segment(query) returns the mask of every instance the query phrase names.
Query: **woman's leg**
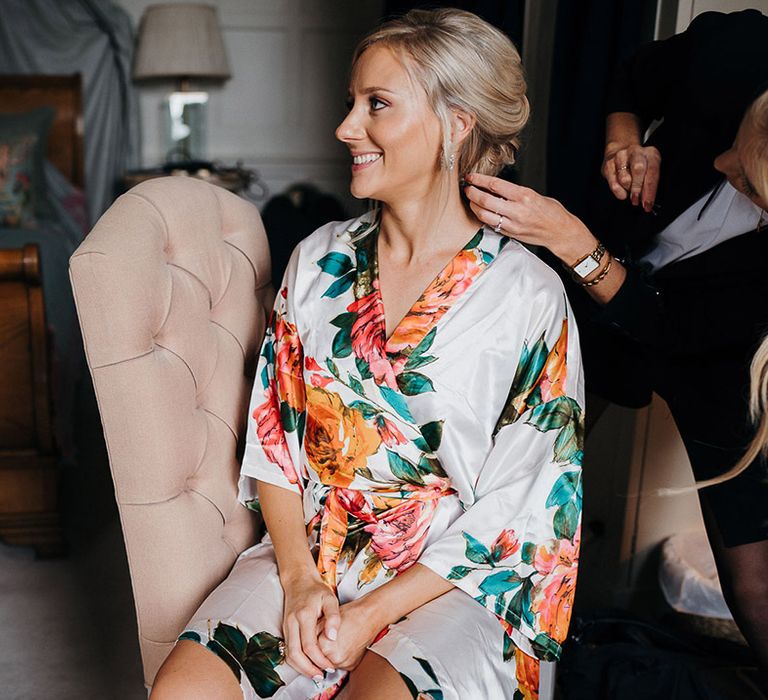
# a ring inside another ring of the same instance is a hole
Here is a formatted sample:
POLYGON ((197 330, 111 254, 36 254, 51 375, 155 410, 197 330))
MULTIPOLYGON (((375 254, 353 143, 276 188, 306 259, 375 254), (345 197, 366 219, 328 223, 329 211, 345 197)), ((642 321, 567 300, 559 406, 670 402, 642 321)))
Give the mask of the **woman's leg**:
POLYGON ((209 700, 213 698, 220 700, 242 700, 243 694, 239 683, 226 663, 199 643, 188 640, 181 640, 176 645, 158 672, 150 696, 151 700, 209 700))
POLYGON ((723 593, 726 601, 740 630, 755 654, 761 674, 764 692, 768 693, 768 540, 728 547, 723 542, 721 534, 706 500, 701 500, 707 532, 714 556, 723 593))
POLYGON ((400 675, 387 660, 375 652, 367 651, 358 667, 350 675, 349 680, 342 691, 338 696, 338 700, 412 700, 412 697, 400 675))

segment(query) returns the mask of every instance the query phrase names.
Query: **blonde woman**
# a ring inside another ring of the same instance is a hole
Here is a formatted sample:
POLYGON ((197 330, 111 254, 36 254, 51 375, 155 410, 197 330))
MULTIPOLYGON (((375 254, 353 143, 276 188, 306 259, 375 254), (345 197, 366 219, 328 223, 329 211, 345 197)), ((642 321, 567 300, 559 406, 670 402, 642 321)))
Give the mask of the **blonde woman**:
POLYGON ((756 656, 768 690, 768 469, 755 450, 733 470, 753 436, 748 413, 749 364, 768 326, 768 37, 768 18, 755 9, 728 14, 709 12, 698 16, 683 34, 647 45, 623 65, 609 102, 603 175, 618 201, 614 219, 599 232, 609 243, 606 249, 587 227, 555 201, 485 174, 469 175, 467 193, 477 217, 490 224, 502 220, 501 230, 522 241, 547 248, 569 269, 576 283, 595 301, 593 324, 583 323, 588 389, 620 404, 644 385, 646 403, 653 389, 665 399, 676 422, 700 488, 700 500, 723 591, 735 619, 756 656), (652 118, 664 119, 645 143, 641 139, 652 118))
POLYGON ((199 609, 157 677, 151 698, 353 698, 357 700, 427 698, 537 698, 538 659, 556 659, 566 636, 576 580, 581 507, 582 379, 576 332, 559 278, 521 245, 480 222, 460 195, 459 174, 472 170, 492 175, 512 160, 529 110, 519 55, 506 36, 472 14, 456 10, 413 11, 374 30, 355 50, 349 92, 349 113, 335 134, 350 150, 353 195, 377 201, 375 210, 353 221, 325 225, 298 246, 288 266, 264 345, 253 394, 241 483, 241 500, 262 512, 270 535, 240 557, 230 575, 199 609))

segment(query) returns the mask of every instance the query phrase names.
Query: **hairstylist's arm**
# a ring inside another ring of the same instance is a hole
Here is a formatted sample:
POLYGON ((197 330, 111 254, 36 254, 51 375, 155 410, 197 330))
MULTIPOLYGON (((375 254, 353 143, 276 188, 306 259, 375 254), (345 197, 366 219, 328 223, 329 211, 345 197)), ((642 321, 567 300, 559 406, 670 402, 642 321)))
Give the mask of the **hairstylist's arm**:
POLYGON ((285 595, 283 626, 286 648, 286 660, 295 670, 311 678, 322 676, 324 669, 333 668, 332 664, 318 647, 318 621, 323 617, 325 634, 333 639, 339 624, 339 604, 334 592, 322 581, 309 549, 305 527, 302 500, 298 494, 283 488, 259 480, 258 491, 262 513, 275 550, 280 580, 285 595))
MULTIPOLYGON (((522 187, 498 178, 475 173, 466 176, 467 185, 465 193, 476 216, 491 228, 497 227, 500 221, 499 232, 527 244, 546 248, 569 268, 596 249, 598 241, 582 221, 568 211, 557 200, 543 196, 528 188, 522 187)), ((606 304, 615 296, 626 278, 626 270, 618 260, 609 258, 611 267, 598 284, 584 287, 591 297, 601 304, 606 304)), ((583 281, 589 282, 601 275, 608 263, 606 262, 583 281)))
POLYGON ((654 203, 659 180, 661 157, 659 151, 653 146, 646 147, 641 144, 642 135, 640 121, 637 115, 629 112, 615 112, 608 115, 606 121, 606 143, 601 171, 613 194, 620 200, 626 200, 628 195, 633 206, 642 203, 644 211, 651 212, 654 203))

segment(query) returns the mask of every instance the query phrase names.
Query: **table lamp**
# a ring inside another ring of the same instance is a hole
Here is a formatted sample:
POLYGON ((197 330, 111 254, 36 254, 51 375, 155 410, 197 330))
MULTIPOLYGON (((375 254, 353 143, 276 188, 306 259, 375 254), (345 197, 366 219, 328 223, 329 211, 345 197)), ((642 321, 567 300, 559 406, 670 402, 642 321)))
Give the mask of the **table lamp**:
POLYGON ((141 20, 133 71, 134 81, 151 81, 176 80, 178 89, 166 97, 163 103, 163 141, 166 147, 168 165, 193 170, 211 165, 206 161, 206 117, 208 92, 190 89, 190 82, 223 82, 231 76, 215 6, 187 3, 152 5, 146 8, 141 20))

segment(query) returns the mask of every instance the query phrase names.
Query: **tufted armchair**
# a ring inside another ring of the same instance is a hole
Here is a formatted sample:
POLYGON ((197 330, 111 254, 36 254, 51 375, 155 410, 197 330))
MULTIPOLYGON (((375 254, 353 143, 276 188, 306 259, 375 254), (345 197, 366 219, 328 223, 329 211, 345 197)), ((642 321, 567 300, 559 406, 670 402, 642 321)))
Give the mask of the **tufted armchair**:
POLYGON ((266 309, 271 306, 270 259, 265 232, 256 207, 225 190, 191 178, 171 177, 144 182, 116 200, 70 259, 70 275, 103 426, 129 562, 146 684, 150 685, 179 632, 208 592, 225 577, 239 553, 255 541, 257 524, 252 514, 237 503, 238 448, 244 429, 252 375, 265 324, 266 309))

